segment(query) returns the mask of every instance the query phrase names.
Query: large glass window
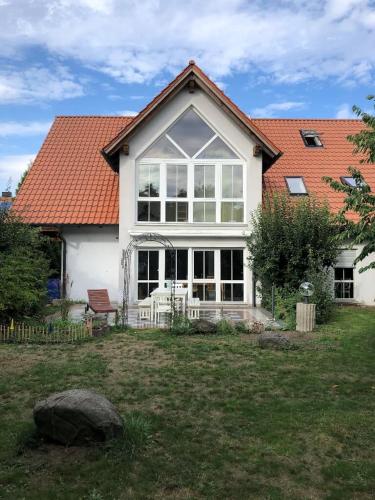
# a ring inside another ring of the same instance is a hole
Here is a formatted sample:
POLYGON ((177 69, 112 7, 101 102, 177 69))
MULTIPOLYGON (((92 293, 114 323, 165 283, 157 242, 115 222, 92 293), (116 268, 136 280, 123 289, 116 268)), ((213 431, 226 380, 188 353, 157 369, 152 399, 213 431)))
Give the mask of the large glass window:
POLYGON ((193 277, 194 277, 193 286, 193 297, 197 297, 203 301, 216 301, 216 286, 214 282, 215 274, 215 261, 214 256, 215 252, 210 250, 194 250, 193 277), (213 282, 204 282, 211 280, 213 282))
POLYGON ((203 159, 237 159, 238 157, 224 142, 220 137, 216 137, 196 158, 203 159))
POLYGON ((160 221, 160 201, 151 201, 151 197, 158 199, 160 195, 160 169, 159 165, 153 164, 140 164, 138 170, 138 192, 137 215, 137 221, 156 222, 160 221))
POLYGON ((215 198, 215 165, 194 165, 194 198, 215 198))
POLYGON ((192 157, 216 134, 199 116, 193 109, 189 109, 167 132, 170 137, 180 146, 189 157, 192 157))
POLYGON ((166 222, 188 222, 188 201, 172 201, 171 198, 177 199, 186 198, 188 189, 187 182, 188 175, 187 172, 187 165, 172 165, 168 164, 166 167, 166 192, 168 200, 166 202, 166 222))
POLYGON ((187 165, 173 165, 167 164, 167 198, 187 198, 187 165))
POLYGON ((239 198, 241 199, 243 196, 243 170, 242 165, 222 165, 222 198, 236 199, 239 198))
POLYGON ((158 287, 158 283, 159 263, 159 252, 152 250, 138 250, 138 300, 142 300, 150 295, 151 292, 158 287))
POLYGON ((159 197, 160 185, 160 169, 159 165, 154 165, 141 164, 139 166, 139 170, 138 193, 139 197, 159 197))
POLYGON ((335 299, 354 299, 354 269, 351 267, 336 267, 334 270, 334 283, 335 299))
POLYGON ((143 154, 138 170, 138 197, 137 220, 141 222, 208 223, 244 223, 244 189, 243 168, 238 156, 215 131, 193 108, 189 108, 143 154))
POLYGON ((221 291, 221 301, 244 301, 244 287, 243 283, 244 275, 243 254, 243 250, 233 250, 221 250, 220 255, 220 269, 221 291))
POLYGON ((181 283, 187 284, 188 276, 188 249, 180 249, 176 250, 165 250, 165 280, 175 280, 181 283))

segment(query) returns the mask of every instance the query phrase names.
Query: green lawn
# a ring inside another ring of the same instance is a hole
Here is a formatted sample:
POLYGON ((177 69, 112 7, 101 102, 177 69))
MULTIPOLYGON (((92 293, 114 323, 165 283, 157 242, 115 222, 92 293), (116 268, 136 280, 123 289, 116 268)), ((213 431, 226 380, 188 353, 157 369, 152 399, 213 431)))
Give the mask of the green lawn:
POLYGON ((172 337, 166 332, 141 332, 119 333, 76 346, 0 346, 1 377, 0 382, 0 499, 163 499, 167 498, 254 499, 308 498, 347 499, 375 498, 375 309, 346 308, 338 311, 333 322, 313 334, 298 339, 299 349, 279 352, 261 350, 247 336, 215 337, 172 337), (136 440, 133 454, 122 447, 70 448, 46 444, 34 447, 27 440, 32 433, 32 409, 35 402, 53 392, 76 387, 94 388, 108 396, 117 406, 125 418, 147 430, 148 438, 142 446, 136 440))

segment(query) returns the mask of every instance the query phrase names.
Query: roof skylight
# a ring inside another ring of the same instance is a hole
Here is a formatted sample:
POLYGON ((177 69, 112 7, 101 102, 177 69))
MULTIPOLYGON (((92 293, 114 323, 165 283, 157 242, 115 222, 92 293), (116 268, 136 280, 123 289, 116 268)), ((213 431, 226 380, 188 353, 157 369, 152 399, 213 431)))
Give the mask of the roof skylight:
POLYGON ((288 190, 291 195, 308 195, 307 190, 304 181, 303 177, 299 177, 295 176, 296 177, 285 177, 286 185, 287 183, 288 190))
POLYGON ((323 147, 320 137, 318 132, 314 130, 301 130, 300 132, 306 147, 323 147))

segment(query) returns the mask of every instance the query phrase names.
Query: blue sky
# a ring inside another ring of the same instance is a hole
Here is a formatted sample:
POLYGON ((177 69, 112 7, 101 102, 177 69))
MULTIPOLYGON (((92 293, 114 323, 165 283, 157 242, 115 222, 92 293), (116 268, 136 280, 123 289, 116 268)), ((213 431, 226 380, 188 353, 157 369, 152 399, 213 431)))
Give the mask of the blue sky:
POLYGON ((135 114, 193 58, 246 113, 254 117, 319 117, 352 118, 351 105, 357 104, 368 109, 367 95, 375 92, 374 78, 375 58, 375 2, 371 0, 323 0, 314 2, 303 0, 204 0, 187 0, 181 3, 170 0, 8 0, 0 0, 0 192, 10 183, 14 191, 20 175, 37 152, 55 116, 77 114, 135 114))

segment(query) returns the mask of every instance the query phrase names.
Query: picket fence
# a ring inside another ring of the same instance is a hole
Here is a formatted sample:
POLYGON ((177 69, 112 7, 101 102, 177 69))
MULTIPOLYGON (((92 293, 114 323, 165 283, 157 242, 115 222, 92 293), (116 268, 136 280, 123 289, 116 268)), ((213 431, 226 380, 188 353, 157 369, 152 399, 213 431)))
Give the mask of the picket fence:
POLYGON ((12 321, 10 325, 0 325, 0 343, 17 343, 24 344, 35 343, 39 344, 60 343, 72 343, 89 338, 93 336, 92 320, 90 318, 83 324, 70 325, 66 327, 50 325, 41 325, 37 326, 33 325, 28 325, 23 323, 17 324, 12 321))

